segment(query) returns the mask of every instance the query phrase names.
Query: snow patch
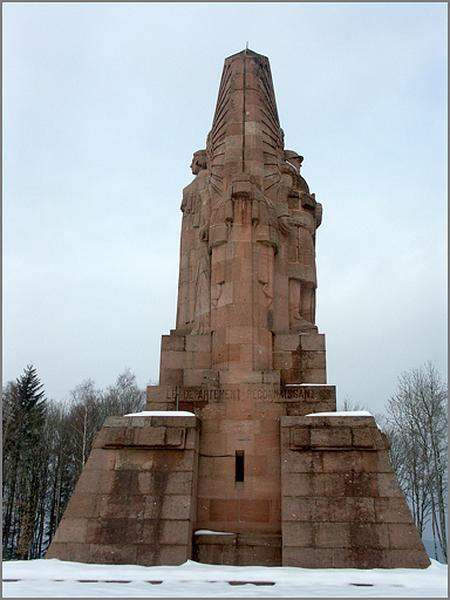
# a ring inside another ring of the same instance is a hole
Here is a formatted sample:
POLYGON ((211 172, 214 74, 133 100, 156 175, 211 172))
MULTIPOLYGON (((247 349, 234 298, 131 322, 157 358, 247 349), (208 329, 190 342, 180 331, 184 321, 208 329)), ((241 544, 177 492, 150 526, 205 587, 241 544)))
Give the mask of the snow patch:
POLYGON ((135 565, 99 564, 71 562, 54 559, 23 561, 5 561, 3 565, 3 597, 83 598, 135 598, 139 597, 204 598, 246 597, 261 598, 326 598, 347 597, 428 598, 447 597, 447 566, 433 560, 427 569, 312 569, 293 567, 234 566, 204 564, 188 561, 179 566, 160 566, 148 567, 135 565), (274 584, 261 587, 262 582, 274 584), (236 581, 243 584, 236 587, 236 581), (260 585, 251 584, 258 581, 260 585))
POLYGON ((199 529, 194 532, 194 535, 234 535, 234 533, 230 532, 224 532, 211 530, 205 529, 199 529))
POLYGON ((157 416, 178 416, 182 417, 189 416, 195 416, 195 414, 191 412, 187 411, 140 411, 142 412, 132 413, 124 415, 126 417, 157 416))
POLYGON ((313 386, 322 387, 336 387, 332 384, 328 384, 310 383, 295 383, 291 384, 285 384, 285 387, 315 387, 313 386))
POLYGON ((373 415, 367 411, 364 410, 360 411, 343 411, 327 412, 323 412, 311 413, 304 416, 310 417, 323 416, 329 417, 327 416, 350 417, 372 417, 373 415))

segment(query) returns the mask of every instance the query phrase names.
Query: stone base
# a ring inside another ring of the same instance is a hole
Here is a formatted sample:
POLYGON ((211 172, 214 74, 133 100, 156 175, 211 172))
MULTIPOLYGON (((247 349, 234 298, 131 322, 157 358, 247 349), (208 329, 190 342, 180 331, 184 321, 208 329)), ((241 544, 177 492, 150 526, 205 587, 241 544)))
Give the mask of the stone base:
POLYGON ((233 534, 195 534, 193 552, 194 560, 205 564, 244 565, 281 566, 281 535, 233 534))
POLYGON ((308 417, 285 417, 281 419, 283 565, 314 568, 427 568, 430 562, 412 518, 404 496, 398 484, 389 460, 387 439, 378 429, 373 417, 312 416, 308 417))
POLYGON ((181 564, 192 557, 192 533, 196 510, 196 497, 198 450, 198 419, 194 417, 110 417, 96 438, 93 448, 45 558, 73 561, 124 564, 159 565, 181 564))
POLYGON ((108 418, 99 434, 46 557, 72 561, 143 565, 180 564, 191 558, 205 563, 239 565, 293 566, 315 568, 426 568, 430 563, 389 461, 387 439, 378 429, 373 417, 303 416, 310 413, 335 410, 335 386, 319 385, 287 385, 281 388, 267 384, 231 384, 222 388, 157 386, 149 389, 149 408, 195 411, 195 416, 144 416, 108 418), (207 530, 220 533, 193 535, 194 530, 207 530))

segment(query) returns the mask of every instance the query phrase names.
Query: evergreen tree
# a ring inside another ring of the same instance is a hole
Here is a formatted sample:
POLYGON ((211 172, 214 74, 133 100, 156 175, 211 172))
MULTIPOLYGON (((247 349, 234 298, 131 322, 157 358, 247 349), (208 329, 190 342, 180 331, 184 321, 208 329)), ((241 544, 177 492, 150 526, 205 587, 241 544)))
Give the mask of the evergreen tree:
POLYGON ((28 365, 15 383, 9 385, 4 398, 4 408, 5 412, 3 438, 4 445, 3 470, 4 517, 3 530, 3 550, 6 558, 28 558, 35 524, 36 511, 39 500, 42 477, 43 462, 41 454, 44 449, 43 438, 46 410, 46 401, 44 389, 36 370, 32 365, 28 365))

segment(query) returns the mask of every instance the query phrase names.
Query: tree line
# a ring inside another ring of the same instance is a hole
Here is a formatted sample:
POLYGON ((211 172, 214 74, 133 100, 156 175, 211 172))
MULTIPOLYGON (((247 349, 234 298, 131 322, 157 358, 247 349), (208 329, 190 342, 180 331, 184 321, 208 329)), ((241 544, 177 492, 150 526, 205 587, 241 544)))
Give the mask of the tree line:
POLYGON ((67 403, 51 401, 46 398, 43 386, 34 367, 30 364, 15 382, 10 382, 3 388, 3 455, 2 459, 3 473, 2 487, 3 509, 3 556, 5 560, 43 558, 52 539, 83 467, 89 455, 94 438, 107 416, 144 410, 146 393, 137 386, 135 375, 127 369, 119 375, 115 383, 104 390, 97 389, 93 380, 86 380, 73 390, 67 403))
POLYGON ((400 485, 407 499, 419 533, 423 537, 427 527, 431 529, 434 558, 441 558, 448 563, 447 528, 448 503, 447 499, 448 483, 448 389, 433 364, 427 362, 423 367, 411 370, 399 376, 397 392, 389 399, 383 428, 391 442, 390 457, 400 485))
MULTIPOLYGON (((46 398, 43 386, 34 367, 30 364, 15 382, 8 382, 3 391, 3 555, 5 560, 43 558, 51 541, 91 449, 94 438, 107 416, 124 414, 143 410, 145 403, 145 392, 138 387, 133 373, 128 370, 119 375, 115 383, 104 390, 97 389, 92 380, 86 380, 72 391, 69 403, 57 403, 46 398)), ((447 464, 448 390, 434 366, 430 362, 421 367, 405 372, 399 377, 397 392, 388 400, 385 415, 377 416, 377 420, 390 439, 390 457, 401 487, 408 501, 415 522, 421 535, 431 527, 434 557, 442 557, 447 563, 447 464)), ((344 410, 357 410, 363 408, 345 400, 344 410)))

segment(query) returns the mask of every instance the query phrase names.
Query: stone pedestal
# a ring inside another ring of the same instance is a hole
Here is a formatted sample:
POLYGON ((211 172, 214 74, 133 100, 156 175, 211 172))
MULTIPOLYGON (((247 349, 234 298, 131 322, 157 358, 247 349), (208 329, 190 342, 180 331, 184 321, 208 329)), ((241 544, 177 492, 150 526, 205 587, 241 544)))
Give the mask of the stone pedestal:
POLYGON ((360 568, 427 567, 430 563, 389 461, 387 439, 378 429, 373 417, 308 416, 304 417, 285 417, 281 418, 282 504, 282 561, 285 566, 335 568, 360 568))
POLYGON ((196 503, 199 421, 195 416, 141 416, 135 417, 110 417, 97 436, 93 448, 47 554, 45 558, 86 562, 153 565, 164 564, 181 564, 192 557, 192 534, 196 516, 196 503))

